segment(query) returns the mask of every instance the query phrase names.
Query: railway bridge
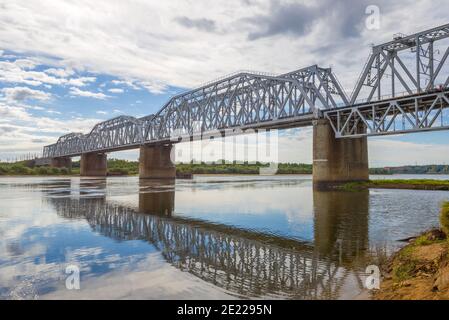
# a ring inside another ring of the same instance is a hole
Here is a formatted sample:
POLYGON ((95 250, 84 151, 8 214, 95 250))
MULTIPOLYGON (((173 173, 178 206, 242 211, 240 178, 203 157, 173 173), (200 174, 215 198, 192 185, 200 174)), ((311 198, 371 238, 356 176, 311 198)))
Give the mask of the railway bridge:
POLYGON ((122 116, 99 123, 88 133, 71 133, 60 137, 56 143, 44 147, 43 158, 56 167, 70 167, 72 157, 81 156, 81 176, 105 176, 107 171, 106 156, 108 152, 140 148, 139 169, 140 178, 175 178, 176 169, 169 155, 173 145, 183 141, 248 133, 263 129, 279 129, 306 126, 313 126, 313 178, 316 185, 368 179, 368 162, 367 137, 372 136, 449 129, 448 109, 449 103, 449 23, 441 26, 410 35, 396 35, 392 41, 374 46, 351 94, 347 94, 330 68, 325 68, 315 65, 280 75, 250 72, 239 72, 172 97, 157 113, 140 118, 122 116))

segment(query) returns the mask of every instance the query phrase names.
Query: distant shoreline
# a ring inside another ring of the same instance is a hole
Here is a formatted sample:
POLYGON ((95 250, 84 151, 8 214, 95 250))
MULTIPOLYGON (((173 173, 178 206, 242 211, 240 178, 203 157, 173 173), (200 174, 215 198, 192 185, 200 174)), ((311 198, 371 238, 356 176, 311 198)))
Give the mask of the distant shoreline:
POLYGON ((353 191, 368 189, 397 189, 420 190, 433 190, 437 191, 440 190, 445 191, 449 190, 449 180, 418 179, 381 179, 377 180, 371 180, 364 182, 351 182, 340 184, 333 188, 340 190, 353 191))

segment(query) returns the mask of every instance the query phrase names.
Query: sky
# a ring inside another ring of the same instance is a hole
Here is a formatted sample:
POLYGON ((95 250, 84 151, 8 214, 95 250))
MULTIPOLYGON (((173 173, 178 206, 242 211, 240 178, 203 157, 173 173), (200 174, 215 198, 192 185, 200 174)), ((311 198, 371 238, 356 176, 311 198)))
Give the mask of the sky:
MULTIPOLYGON (((121 1, 97 1, 0 0, 0 160, 7 160, 29 153, 40 153, 44 145, 54 143, 59 136, 71 132, 89 132, 96 123, 124 114, 139 117, 157 112, 173 95, 219 77, 242 69, 281 73, 315 64, 332 68, 347 92, 351 92, 369 54, 371 45, 388 41, 398 32, 409 34, 447 23, 448 0, 422 1, 347 1, 343 0, 299 1, 265 0, 189 1, 145 1, 141 0, 121 1), (378 6, 380 13, 379 28, 366 28, 367 15, 366 10, 369 5, 378 6)), ((369 138, 370 166, 447 163, 449 159, 448 132, 436 132, 369 138)), ((312 128, 286 130, 279 134, 279 161, 312 163, 312 128)), ((112 153, 111 157, 136 160, 139 155, 136 151, 112 153)))

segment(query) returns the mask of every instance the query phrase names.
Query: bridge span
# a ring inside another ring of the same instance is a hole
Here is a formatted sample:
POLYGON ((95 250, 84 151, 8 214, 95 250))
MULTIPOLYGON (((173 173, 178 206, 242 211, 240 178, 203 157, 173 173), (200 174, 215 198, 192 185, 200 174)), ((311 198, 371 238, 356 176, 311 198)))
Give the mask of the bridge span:
POLYGON ((263 129, 280 129, 313 125, 313 164, 314 182, 318 185, 345 181, 368 180, 368 165, 367 136, 449 129, 449 62, 449 23, 441 26, 410 35, 396 35, 392 41, 372 47, 372 51, 351 94, 347 94, 330 68, 323 68, 315 65, 280 75, 249 72, 239 72, 172 97, 157 113, 140 118, 122 116, 99 123, 88 134, 70 133, 59 138, 56 143, 44 147, 43 158, 56 167, 68 167, 71 163, 71 157, 81 156, 81 176, 105 176, 107 171, 106 156, 108 152, 140 148, 140 178, 175 178, 176 169, 170 158, 171 147, 178 142, 248 133, 263 129))

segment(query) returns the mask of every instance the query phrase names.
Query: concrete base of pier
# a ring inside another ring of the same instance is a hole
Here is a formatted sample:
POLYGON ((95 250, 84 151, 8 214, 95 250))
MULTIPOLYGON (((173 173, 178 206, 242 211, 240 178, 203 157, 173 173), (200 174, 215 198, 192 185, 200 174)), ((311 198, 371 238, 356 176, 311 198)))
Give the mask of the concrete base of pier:
POLYGON ((71 169, 72 165, 72 161, 70 157, 59 157, 57 158, 52 158, 50 161, 50 166, 53 167, 60 168, 64 168, 71 169))
POLYGON ((171 155, 172 145, 158 145, 154 146, 140 146, 139 169, 139 179, 175 179, 176 175, 176 169, 175 165, 171 160, 170 153, 171 155))
POLYGON ((103 153, 87 153, 81 155, 80 164, 80 176, 107 176, 107 155, 103 153))
POLYGON ((332 128, 327 119, 315 121, 313 128, 313 182, 315 187, 325 187, 343 182, 358 181, 365 181, 369 179, 367 137, 337 139, 332 128))

